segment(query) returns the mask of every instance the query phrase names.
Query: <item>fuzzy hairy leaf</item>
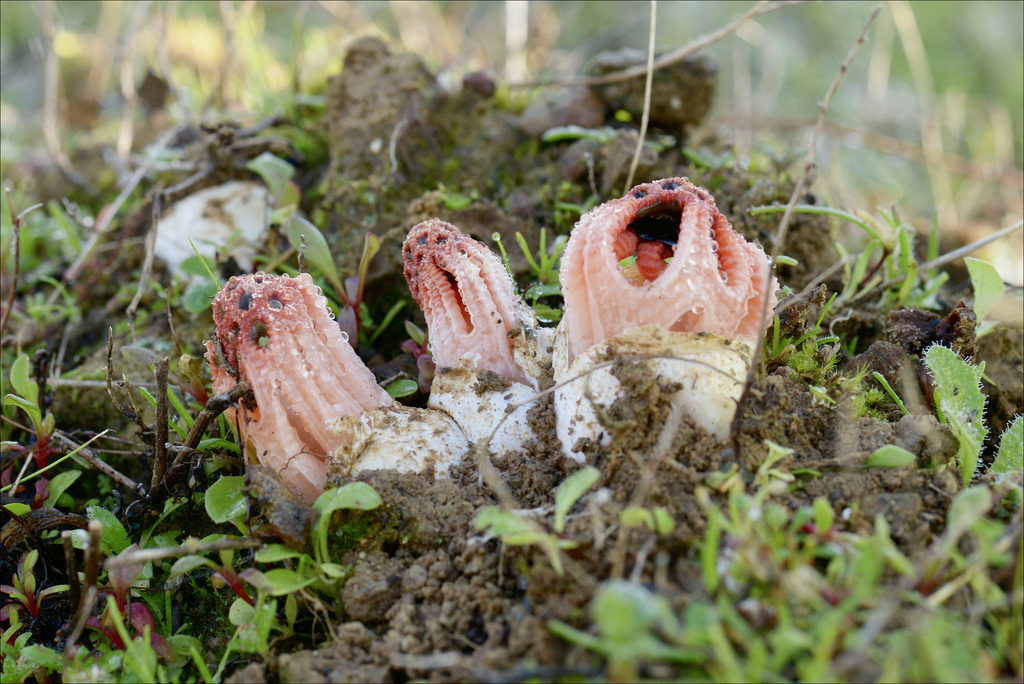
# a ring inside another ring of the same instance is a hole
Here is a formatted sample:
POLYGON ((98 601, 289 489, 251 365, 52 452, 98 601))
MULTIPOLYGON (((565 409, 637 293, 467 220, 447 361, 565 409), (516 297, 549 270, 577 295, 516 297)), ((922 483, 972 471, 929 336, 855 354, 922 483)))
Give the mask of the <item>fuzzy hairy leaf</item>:
POLYGON ((949 348, 937 344, 932 346, 925 352, 924 359, 935 381, 935 401, 941 421, 948 423, 957 437, 960 445, 958 454, 964 486, 969 483, 974 474, 981 448, 987 434, 987 428, 984 422, 985 398, 981 391, 980 383, 984 367, 983 363, 976 367, 967 363, 949 348))
POLYGON ((1002 433, 997 455, 991 466, 992 471, 1001 474, 1007 474, 1013 472, 1019 472, 1024 466, 1024 417, 1018 415, 1006 430, 1002 433))

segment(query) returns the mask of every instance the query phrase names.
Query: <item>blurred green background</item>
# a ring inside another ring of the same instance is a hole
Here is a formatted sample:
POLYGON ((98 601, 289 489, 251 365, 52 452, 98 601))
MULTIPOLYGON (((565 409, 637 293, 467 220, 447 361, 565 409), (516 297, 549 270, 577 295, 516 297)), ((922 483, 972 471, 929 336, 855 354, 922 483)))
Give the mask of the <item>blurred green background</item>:
MULTIPOLYGON (((518 0, 502 2, 0 2, 0 170, 6 180, 44 168, 59 147, 73 161, 80 150, 102 148, 115 169, 156 134, 181 120, 231 118, 250 124, 299 100, 315 104, 327 78, 339 71, 346 45, 363 34, 384 35, 395 47, 420 54, 445 83, 458 84, 467 71, 491 69, 501 86, 563 78, 583 73, 588 60, 600 51, 626 47, 647 50, 649 2, 560 2, 518 0), (165 100, 147 88, 147 71, 170 87, 165 100), (127 141, 123 118, 127 110, 134 121, 127 141)), ((819 155, 820 173, 814 189, 834 205, 856 210, 896 204, 923 233, 935 214, 945 235, 967 242, 1020 219, 1024 211, 1024 4, 1017 2, 897 2, 886 4, 833 101, 819 155)), ((711 122, 744 154, 761 148, 798 155, 806 144, 822 98, 875 5, 859 2, 789 5, 758 17, 707 50, 720 66, 719 91, 711 122)), ((657 49, 672 50, 741 16, 753 3, 663 2, 657 3, 657 49)), ((984 253, 1012 283, 1024 280, 1019 233, 984 253)), ((525 102, 535 89, 519 86, 508 90, 511 100, 525 102)))

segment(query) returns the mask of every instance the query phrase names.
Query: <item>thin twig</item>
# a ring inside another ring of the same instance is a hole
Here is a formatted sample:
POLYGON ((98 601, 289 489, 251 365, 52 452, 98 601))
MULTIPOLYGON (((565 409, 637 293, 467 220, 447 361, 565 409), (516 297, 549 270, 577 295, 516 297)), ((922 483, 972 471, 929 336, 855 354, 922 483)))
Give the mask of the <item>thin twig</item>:
MULTIPOLYGON (((989 244, 1005 237, 1021 229, 1024 225, 1024 220, 1020 220, 993 233, 960 248, 953 250, 934 259, 920 264, 917 268, 917 273, 922 274, 966 256, 979 249, 989 244)), ((905 280, 908 274, 904 273, 887 281, 879 283, 859 294, 853 300, 858 300, 877 289, 887 289, 905 280)))
POLYGON ((155 373, 157 385, 157 398, 156 433, 153 446, 154 462, 150 491, 155 491, 162 480, 167 468, 168 454, 167 450, 168 432, 168 408, 167 385, 169 370, 169 359, 165 357, 155 363, 155 373))
POLYGON ((162 192, 156 192, 153 198, 152 211, 150 225, 145 245, 145 255, 141 274, 136 292, 125 313, 128 319, 132 334, 133 344, 136 343, 135 318, 139 303, 148 285, 155 254, 155 244, 159 228, 161 213, 161 204, 162 192))
POLYGON ((65 655, 73 654, 75 647, 85 628, 87 622, 95 605, 98 593, 97 581, 99 572, 100 541, 102 534, 102 523, 96 520, 89 522, 89 538, 84 549, 85 577, 85 595, 79 606, 74 618, 74 627, 65 645, 65 655))
MULTIPOLYGON (((817 143, 824 126, 826 117, 831 100, 861 47, 865 41, 869 30, 882 8, 880 3, 873 8, 860 34, 841 65, 838 73, 829 88, 819 108, 819 114, 811 136, 804 160, 804 172, 794 188, 776 232, 770 258, 774 262, 782 250, 792 217, 794 208, 806 189, 813 181, 816 171, 817 143)), ((739 453, 736 427, 741 419, 743 407, 749 395, 757 370, 763 368, 764 362, 763 355, 758 354, 760 361, 750 365, 743 391, 739 400, 732 427, 734 450, 739 453)), ((772 268, 765 271, 762 286, 762 304, 760 316, 760 329, 765 330, 769 312, 769 299, 772 275, 772 268)))
MULTIPOLYGON (((703 35, 681 47, 658 58, 654 61, 652 68, 656 70, 682 60, 691 55, 704 49, 728 36, 745 23, 756 17, 778 9, 802 3, 806 0, 779 0, 773 3, 762 0, 735 21, 715 31, 703 35)), ((545 82, 529 82, 509 84, 514 88, 546 86, 603 85, 624 81, 645 73, 648 69, 648 65, 644 64, 596 77, 578 77, 545 82)))
POLYGON ((0 317, 0 338, 2 338, 10 314, 13 308, 17 290, 20 270, 20 230, 23 219, 27 214, 43 205, 39 203, 33 205, 19 213, 15 214, 10 184, 4 183, 4 191, 7 197, 9 210, 12 222, 12 247, 13 253, 12 278, 7 297, 6 305, 0 317))
POLYGON ((76 558, 72 541, 71 532, 66 530, 61 533, 65 562, 65 572, 68 582, 73 611, 77 611, 81 603, 81 583, 78 575, 76 558))
POLYGON ((227 393, 217 394, 209 398, 203 410, 197 415, 191 430, 182 444, 183 449, 177 454, 171 466, 173 468, 182 464, 189 453, 196 448, 209 424, 223 412, 238 402, 250 389, 249 384, 243 381, 238 383, 227 393))
POLYGON ((35 7, 44 41, 45 58, 44 63, 44 89, 43 132, 45 144, 50 155, 67 179, 94 197, 100 196, 98 190, 75 170, 68 156, 61 145, 58 123, 59 95, 59 59, 54 45, 56 37, 60 31, 59 18, 55 5, 52 1, 35 2, 35 7))
POLYGON ((134 71, 135 42, 150 8, 150 0, 145 0, 136 4, 132 13, 132 18, 125 35, 120 56, 121 61, 120 82, 121 91, 124 102, 116 148, 117 156, 122 165, 126 162, 130 153, 134 136, 134 120, 138 105, 138 94, 136 89, 134 71))
POLYGON ((265 540, 254 538, 230 538, 207 542, 201 541, 193 537, 188 537, 182 545, 171 547, 161 547, 142 549, 130 552, 124 552, 107 560, 103 566, 108 570, 120 567, 187 555, 201 555, 215 551, 259 548, 265 545, 265 540))
MULTIPOLYGON (((80 252, 73 264, 66 270, 62 279, 64 283, 72 283, 76 281, 85 262, 89 258, 123 204, 136 188, 155 163, 166 147, 178 132, 178 128, 173 128, 163 134, 153 147, 151 154, 135 171, 113 203, 105 207, 98 215, 89 240, 80 252)), ((50 297, 55 301, 56 292, 50 297)))
POLYGON ((144 494, 146 490, 143 486, 117 470, 100 459, 96 452, 87 446, 79 445, 68 435, 59 430, 52 432, 51 438, 67 450, 78 450, 76 454, 95 468, 120 484, 139 494, 144 494))
POLYGON ((644 99, 644 105, 642 113, 641 123, 636 146, 625 185, 621 194, 625 195, 632 187, 635 174, 641 156, 649 121, 652 89, 654 68, 653 68, 657 21, 657 0, 650 0, 650 14, 649 41, 646 68, 644 99))

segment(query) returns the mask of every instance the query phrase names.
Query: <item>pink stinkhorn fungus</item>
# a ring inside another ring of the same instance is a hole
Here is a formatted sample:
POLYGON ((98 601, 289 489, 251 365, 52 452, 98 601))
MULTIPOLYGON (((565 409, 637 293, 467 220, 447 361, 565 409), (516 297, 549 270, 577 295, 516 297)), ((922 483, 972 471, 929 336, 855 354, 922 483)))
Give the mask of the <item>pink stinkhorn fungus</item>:
POLYGON ((528 379, 513 359, 513 340, 508 334, 519 326, 523 313, 517 309, 512 281, 499 257, 483 244, 459 231, 457 227, 438 219, 421 222, 411 230, 403 245, 404 273, 411 292, 427 319, 431 351, 437 368, 454 367, 463 362, 472 370, 489 370, 518 382, 529 383, 528 379))
POLYGON ((324 489, 326 474, 325 458, 338 446, 339 436, 325 427, 328 420, 392 404, 392 399, 376 382, 373 375, 356 354, 328 310, 326 301, 307 273, 294 278, 260 273, 233 277, 214 299, 213 311, 217 337, 206 344, 216 392, 227 392, 241 379, 251 384, 256 406, 240 408, 240 430, 252 445, 261 464, 278 472, 284 481, 311 503, 324 489))
POLYGON ((699 426, 722 439, 726 438, 753 354, 767 322, 760 319, 765 296, 773 308, 777 281, 769 276, 771 265, 766 253, 740 236, 718 209, 711 195, 685 178, 670 178, 636 186, 623 198, 607 202, 583 216, 574 228, 561 259, 560 276, 566 311, 556 336, 553 363, 556 382, 570 381, 555 392, 556 427, 566 455, 581 461, 580 438, 608 445, 611 435, 594 404, 609 406, 620 401, 633 402, 605 361, 634 359, 649 375, 672 381, 682 388, 674 393, 671 402, 699 426), (634 255, 636 260, 625 268, 619 262, 634 255))
POLYGON ((500 427, 490 446, 500 451, 512 451, 533 435, 524 410, 506 418, 508 405, 530 401, 550 365, 546 330, 539 329, 533 312, 514 291, 512 280, 499 257, 482 243, 460 232, 456 227, 437 218, 420 223, 411 230, 403 246, 405 275, 414 298, 425 314, 429 331, 429 344, 436 367, 428 405, 451 414, 471 443, 490 436, 495 427, 500 427))
MULTIPOLYGON (((573 230, 561 260, 560 277, 565 304, 565 323, 568 333, 570 361, 595 344, 630 328, 654 324, 671 331, 713 332, 727 339, 753 340, 763 334, 766 322, 760 320, 764 283, 771 264, 763 251, 740 236, 717 208, 713 196, 685 178, 671 178, 635 186, 625 197, 604 203, 583 216, 573 230), (624 270, 618 262, 636 254, 635 271, 624 270)), ((775 306, 777 282, 773 278, 768 292, 769 306, 775 306)))

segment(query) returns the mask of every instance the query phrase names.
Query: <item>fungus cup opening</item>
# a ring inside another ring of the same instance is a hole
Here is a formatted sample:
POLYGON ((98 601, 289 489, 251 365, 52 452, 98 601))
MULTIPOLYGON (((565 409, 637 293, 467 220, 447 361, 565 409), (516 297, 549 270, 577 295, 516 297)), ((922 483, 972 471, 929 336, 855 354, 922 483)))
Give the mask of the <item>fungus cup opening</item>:
MULTIPOLYGON (((744 240, 718 210, 712 195, 681 177, 639 184, 623 197, 604 203, 582 216, 571 234, 561 262, 560 278, 565 301, 570 361, 595 344, 629 328, 652 324, 677 332, 711 332, 728 339, 756 340, 765 331, 760 320, 763 279, 772 265, 761 248, 744 240), (634 255, 634 263, 624 268, 618 263, 634 255)), ((770 307, 776 304, 777 282, 773 277, 768 295, 770 307)))

